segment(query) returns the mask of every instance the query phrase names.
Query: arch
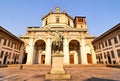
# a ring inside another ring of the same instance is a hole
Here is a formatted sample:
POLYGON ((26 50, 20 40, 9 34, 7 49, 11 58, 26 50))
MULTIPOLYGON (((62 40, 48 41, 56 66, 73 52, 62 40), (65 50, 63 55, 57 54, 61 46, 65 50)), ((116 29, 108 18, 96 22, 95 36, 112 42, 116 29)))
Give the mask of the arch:
POLYGON ((34 44, 34 49, 33 62, 35 64, 44 64, 45 62, 45 56, 46 44, 44 40, 38 39, 40 40, 37 40, 34 44), (44 56, 43 57, 43 55, 44 55, 44 56))
POLYGON ((80 44, 78 40, 71 40, 69 43, 69 51, 70 59, 69 57, 70 63, 71 64, 77 64, 81 63, 80 52, 80 44))
MULTIPOLYGON (((33 44, 34 46, 36 42, 40 40, 43 40, 45 43, 46 45, 46 40, 41 38, 38 38, 34 40, 33 44)), ((38 34, 38 36, 39 36, 39 35, 38 34)))
POLYGON ((68 40, 68 44, 69 43, 73 40, 75 40, 79 42, 80 44, 80 40, 76 38, 72 38, 68 40))

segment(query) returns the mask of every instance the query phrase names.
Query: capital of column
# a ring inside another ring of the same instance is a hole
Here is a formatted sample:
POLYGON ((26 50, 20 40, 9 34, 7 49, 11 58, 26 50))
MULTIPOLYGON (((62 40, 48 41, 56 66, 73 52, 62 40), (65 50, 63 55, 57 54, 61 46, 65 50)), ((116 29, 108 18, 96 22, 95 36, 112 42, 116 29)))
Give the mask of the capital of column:
POLYGON ((80 44, 80 47, 85 47, 85 43, 84 45, 82 44, 80 44))
POLYGON ((84 39, 85 39, 85 36, 82 36, 79 38, 84 39))

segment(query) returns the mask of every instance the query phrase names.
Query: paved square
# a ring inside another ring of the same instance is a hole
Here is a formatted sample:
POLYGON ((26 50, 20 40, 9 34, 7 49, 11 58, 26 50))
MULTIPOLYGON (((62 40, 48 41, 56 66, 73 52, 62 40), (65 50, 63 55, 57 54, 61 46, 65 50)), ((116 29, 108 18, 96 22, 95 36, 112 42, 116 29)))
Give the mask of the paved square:
POLYGON ((10 67, 6 68, 0 68, 0 81, 120 81, 120 69, 115 68, 101 67, 87 67, 71 68, 65 68, 66 72, 69 73, 70 73, 71 77, 71 79, 69 80, 45 80, 45 74, 49 72, 51 69, 52 68, 40 67, 24 67, 23 70, 20 70, 19 67, 10 67))

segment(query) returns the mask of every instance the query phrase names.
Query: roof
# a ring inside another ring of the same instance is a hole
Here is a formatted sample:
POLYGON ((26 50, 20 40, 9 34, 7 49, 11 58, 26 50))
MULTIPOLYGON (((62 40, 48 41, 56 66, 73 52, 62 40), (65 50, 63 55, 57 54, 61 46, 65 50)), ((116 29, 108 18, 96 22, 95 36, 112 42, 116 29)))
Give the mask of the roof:
POLYGON ((86 18, 86 16, 75 16, 75 18, 86 18))
POLYGON ((0 31, 2 31, 8 35, 21 42, 24 43, 22 40, 10 32, 1 26, 0 27, 0 31))
POLYGON ((105 36, 106 36, 115 30, 119 28, 120 28, 120 23, 116 25, 101 35, 94 40, 93 42, 97 41, 105 36))
POLYGON ((51 12, 46 15, 42 17, 42 20, 51 14, 64 14, 70 18, 73 19, 73 18, 66 13, 64 12, 57 13, 55 12, 51 12))
POLYGON ((66 13, 66 10, 65 10, 62 12, 60 12, 60 7, 58 6, 57 5, 56 10, 55 12, 51 10, 48 14, 42 17, 42 20, 51 14, 64 14, 70 18, 73 19, 73 18, 66 13), (59 9, 59 10, 58 11, 58 9, 59 9))
POLYGON ((72 21, 75 22, 76 18, 86 18, 86 16, 75 16, 74 20, 72 21))

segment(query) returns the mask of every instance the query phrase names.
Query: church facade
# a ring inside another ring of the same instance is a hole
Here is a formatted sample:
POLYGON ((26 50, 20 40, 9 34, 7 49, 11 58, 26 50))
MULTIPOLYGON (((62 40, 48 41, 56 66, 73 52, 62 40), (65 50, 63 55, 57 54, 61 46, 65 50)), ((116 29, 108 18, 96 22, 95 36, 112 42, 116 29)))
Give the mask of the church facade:
POLYGON ((96 63, 96 59, 93 47, 92 42, 93 41, 95 37, 88 34, 88 29, 86 21, 86 17, 82 16, 77 16, 73 19, 71 16, 66 13, 66 11, 61 12, 60 9, 60 7, 56 7, 56 10, 54 11, 51 10, 49 13, 42 18, 42 27, 29 27, 27 28, 27 32, 26 34, 21 36, 20 38, 24 41, 25 45, 25 50, 26 58, 26 64, 42 64, 51 65, 52 63, 52 54, 54 54, 54 49, 53 42, 56 38, 55 36, 56 32, 58 32, 63 36, 62 44, 60 52, 64 54, 64 64, 68 65, 71 64, 94 64, 96 63))

